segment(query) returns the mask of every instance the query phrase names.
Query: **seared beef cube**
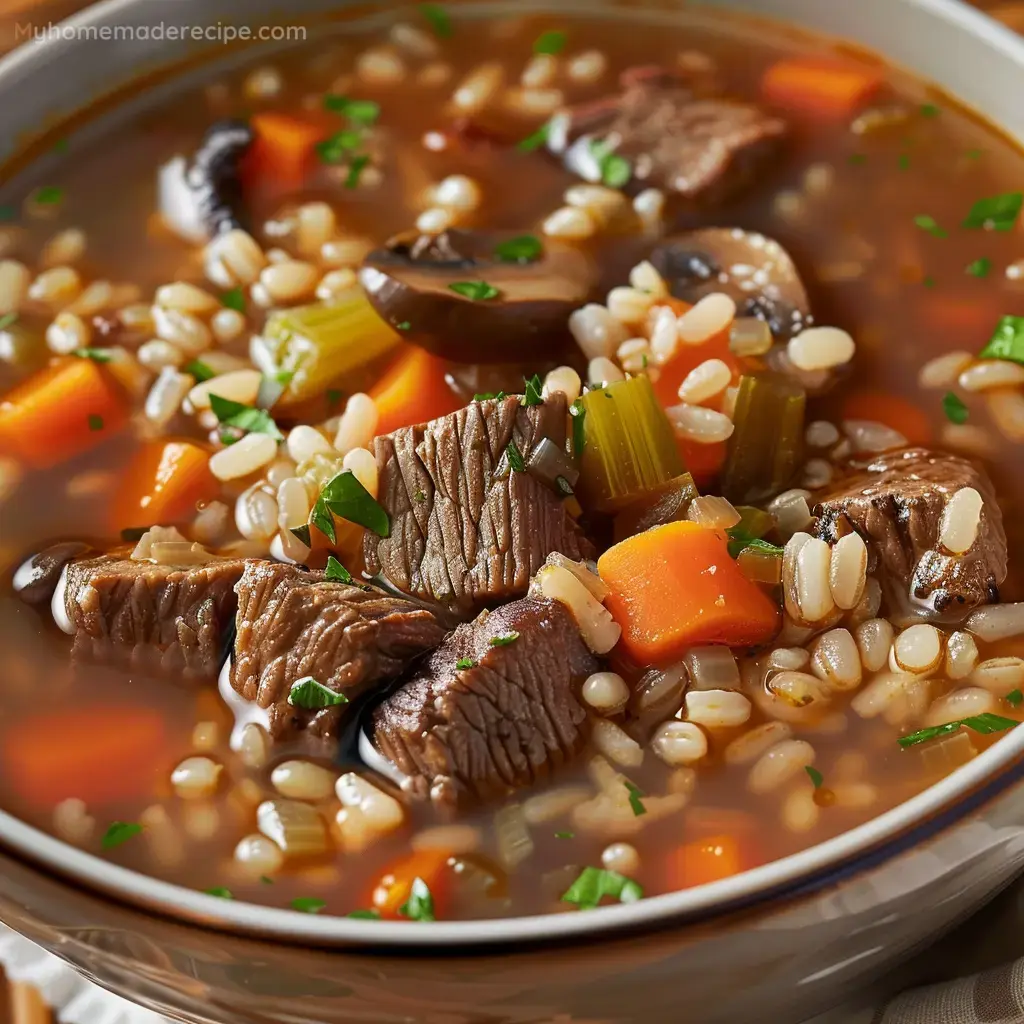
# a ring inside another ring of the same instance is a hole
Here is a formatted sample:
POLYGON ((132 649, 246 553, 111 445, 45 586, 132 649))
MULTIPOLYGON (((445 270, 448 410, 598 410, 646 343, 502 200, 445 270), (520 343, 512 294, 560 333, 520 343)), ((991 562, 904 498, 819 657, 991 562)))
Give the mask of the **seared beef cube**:
POLYGON ((853 473, 816 507, 818 535, 832 544, 851 528, 860 533, 876 557, 893 596, 917 611, 956 618, 983 603, 999 601, 998 588, 1007 575, 1007 544, 1000 511, 992 484, 982 470, 962 458, 917 447, 884 453, 869 462, 855 464, 853 473), (976 489, 984 499, 977 539, 968 551, 958 556, 945 551, 939 543, 940 520, 948 502, 959 489, 967 487, 976 489))
POLYGON ((544 779, 578 752, 585 739, 586 714, 579 700, 581 684, 599 665, 581 638, 573 616, 560 602, 525 598, 479 616, 474 622, 460 625, 415 676, 374 711, 374 741, 379 751, 407 776, 410 791, 444 805, 499 800, 517 789, 544 779))
POLYGON ((409 601, 325 578, 324 572, 306 572, 285 564, 249 561, 236 589, 239 598, 234 662, 231 673, 231 686, 244 698, 269 711, 270 730, 276 739, 307 727, 315 736, 333 735, 341 715, 341 705, 308 711, 288 704, 292 684, 310 675, 325 687, 352 700, 377 683, 399 676, 416 657, 440 644, 447 628, 436 614, 409 601))
POLYGON ((571 109, 556 119, 549 134, 549 147, 564 158, 567 168, 591 181, 608 180, 606 159, 611 152, 629 162, 628 185, 632 190, 655 186, 689 201, 707 204, 718 202, 747 185, 777 150, 787 130, 786 123, 750 104, 727 99, 698 96, 682 77, 657 67, 631 69, 620 76, 623 92, 571 109))
POLYGON ((55 614, 63 613, 61 625, 75 635, 74 656, 83 660, 125 663, 133 668, 192 679, 215 678, 222 658, 222 648, 236 608, 234 587, 243 572, 242 560, 216 560, 204 565, 177 567, 113 556, 104 556, 70 563, 66 570, 66 584, 54 595, 55 614))
POLYGON ((375 439, 379 484, 378 500, 390 516, 390 536, 383 539, 367 530, 363 558, 370 574, 381 573, 402 591, 444 604, 463 613, 525 594, 530 578, 554 550, 576 560, 592 555, 592 549, 552 488, 530 473, 512 470, 505 456, 513 440, 524 464, 545 437, 563 451, 566 443, 567 411, 564 396, 559 393, 541 404, 524 407, 516 396, 473 403, 450 415, 375 439))

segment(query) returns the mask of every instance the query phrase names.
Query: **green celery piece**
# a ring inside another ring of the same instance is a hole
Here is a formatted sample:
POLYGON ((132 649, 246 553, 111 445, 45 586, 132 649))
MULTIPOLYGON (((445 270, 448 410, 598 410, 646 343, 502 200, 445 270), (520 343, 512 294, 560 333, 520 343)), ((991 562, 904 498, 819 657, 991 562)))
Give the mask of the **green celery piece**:
POLYGON ((581 475, 577 491, 584 506, 604 511, 615 511, 662 486, 685 471, 670 422, 657 400, 648 377, 641 375, 586 392, 583 396, 585 443, 581 459, 581 475))
POLYGON ((734 503, 752 503, 773 495, 784 489, 797 470, 802 452, 806 395, 803 389, 782 378, 767 376, 742 376, 734 416, 735 429, 729 443, 729 449, 723 472, 723 494, 734 503))

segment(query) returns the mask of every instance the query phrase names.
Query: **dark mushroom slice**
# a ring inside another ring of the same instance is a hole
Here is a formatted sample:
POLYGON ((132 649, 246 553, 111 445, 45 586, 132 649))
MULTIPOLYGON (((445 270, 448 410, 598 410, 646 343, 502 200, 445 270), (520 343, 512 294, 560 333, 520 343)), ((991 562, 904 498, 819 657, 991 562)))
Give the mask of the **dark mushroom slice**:
POLYGON ((207 131, 186 172, 186 182, 193 194, 200 220, 211 236, 239 227, 244 227, 246 221, 240 172, 241 163, 253 143, 255 133, 247 123, 237 120, 225 120, 214 123, 207 131))
POLYGON ((413 233, 399 235, 365 258, 359 278, 378 314, 407 340, 443 358, 465 363, 505 363, 549 355, 569 338, 567 324, 571 312, 589 299, 596 282, 596 269, 587 255, 575 247, 545 239, 538 245, 538 239, 509 232, 484 232, 452 229, 436 235, 413 233), (507 245, 515 238, 531 240, 518 247, 507 245), (512 258, 517 251, 529 256, 512 258))

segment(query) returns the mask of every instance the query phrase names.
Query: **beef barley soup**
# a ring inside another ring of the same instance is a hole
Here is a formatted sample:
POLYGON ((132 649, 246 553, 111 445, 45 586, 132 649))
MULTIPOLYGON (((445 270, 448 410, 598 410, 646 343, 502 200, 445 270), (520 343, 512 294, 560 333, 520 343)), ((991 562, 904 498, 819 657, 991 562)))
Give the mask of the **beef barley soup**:
POLYGON ((55 138, 48 176, 6 196, 0 235, 0 491, 5 578, 0 599, 0 806, 85 851, 213 895, 315 913, 426 921, 576 911, 709 883, 796 852, 871 819, 973 759, 1021 721, 1024 685, 1020 478, 1024 437, 1024 155, 941 93, 865 56, 733 18, 660 24, 589 17, 467 18, 422 4, 386 30, 328 37, 182 90, 92 143, 55 138))

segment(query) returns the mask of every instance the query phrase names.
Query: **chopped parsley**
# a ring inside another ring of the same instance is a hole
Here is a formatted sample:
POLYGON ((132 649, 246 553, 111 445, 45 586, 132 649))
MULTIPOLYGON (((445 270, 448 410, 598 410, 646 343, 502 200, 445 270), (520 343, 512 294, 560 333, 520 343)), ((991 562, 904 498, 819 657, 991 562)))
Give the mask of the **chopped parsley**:
POLYGON ((555 838, 564 840, 571 839, 575 838, 575 833, 571 831, 566 830, 564 831, 559 831, 554 833, 555 838))
POLYGON ((210 393, 210 406, 222 426, 234 428, 245 432, 266 434, 278 442, 283 441, 284 436, 267 410, 245 405, 212 393, 210 393))
POLYGON ((903 153, 898 157, 897 164, 899 170, 904 171, 909 169, 911 164, 911 159, 909 154, 903 153))
POLYGON ((103 417, 97 414, 90 414, 87 419, 89 430, 95 432, 100 431, 104 429, 104 422, 103 417))
POLYGON ((0 205, 0 222, 8 222, 16 219, 17 213, 16 208, 10 204, 0 205))
POLYGON ((591 867, 586 867, 561 898, 563 902, 575 904, 582 910, 596 909, 603 898, 609 898, 624 903, 635 903, 643 897, 643 889, 639 884, 628 878, 615 872, 591 867))
POLYGON ((536 39, 533 46, 533 50, 535 54, 541 54, 554 55, 560 53, 564 48, 566 44, 566 32, 558 30, 551 30, 543 33, 536 39))
POLYGON ((326 393, 326 399, 330 407, 336 407, 340 402, 343 395, 342 391, 339 389, 328 389, 326 393))
POLYGON ((66 138, 61 138, 56 141, 53 146, 53 150, 55 153, 62 154, 67 153, 69 149, 69 140, 66 138))
POLYGON ((551 126, 551 122, 546 122, 533 133, 520 141, 516 146, 520 151, 529 152, 535 151, 546 145, 550 136, 551 126))
POLYGON ((935 287, 936 283, 936 279, 931 275, 926 275, 922 280, 922 285, 926 288, 930 289, 935 287))
POLYGON ((420 11, 430 24, 437 36, 443 39, 450 38, 453 34, 453 28, 448 14, 440 4, 419 4, 420 11))
POLYGON ((494 636, 489 639, 489 645, 492 647, 508 646, 515 642, 520 636, 519 632, 514 630, 507 633, 494 636))
POLYGON ((933 216, 923 214, 914 217, 914 222, 917 227, 936 238, 944 238, 948 237, 948 232, 940 226, 933 216))
POLYGON ((308 548, 312 547, 310 527, 308 523, 296 528, 291 528, 290 531, 298 540, 308 548))
POLYGON ((536 374, 525 380, 525 386, 523 398, 521 404, 527 407, 543 404, 542 383, 540 376, 536 374))
POLYGON ((311 516, 312 523, 333 543, 337 541, 334 523, 334 515, 367 528, 384 539, 390 535, 390 520, 388 515, 350 470, 342 470, 324 486, 314 506, 311 516))
POLYGON ((1017 707, 1024 703, 1024 693, 1019 689, 1015 689, 1006 695, 1006 699, 1012 706, 1017 707))
POLYGON ((967 421, 969 417, 969 412, 968 408, 961 398, 953 392, 948 392, 944 397, 942 401, 943 410, 948 420, 955 424, 961 425, 967 421))
POLYGON ((355 189, 358 185, 362 173, 370 161, 370 157, 365 154, 361 154, 354 157, 349 167, 348 173, 344 182, 344 187, 350 189, 355 189))
POLYGON ((570 407, 570 413, 572 417, 573 443, 573 453, 578 458, 583 452, 586 441, 586 432, 585 428, 586 410, 581 397, 577 398, 570 407))
POLYGON ((629 795, 629 803, 634 816, 638 817, 648 813, 643 801, 644 794, 640 788, 630 781, 626 780, 625 785, 629 795))
POLYGON ((508 239, 495 247, 494 254, 497 259, 504 262, 529 262, 537 260, 543 252, 543 245, 539 238, 533 235, 523 235, 508 239))
POLYGON ((983 154, 983 149, 975 148, 970 150, 966 151, 965 156, 967 159, 974 160, 980 159, 983 154))
POLYGON ((992 260, 987 257, 981 257, 969 263, 965 269, 968 275, 978 278, 984 278, 988 276, 992 267, 992 260))
POLYGON ((71 354, 79 358, 89 359, 98 363, 107 363, 111 362, 113 357, 109 351, 101 348, 84 347, 75 349, 71 354))
POLYGON ((782 556, 784 549, 752 534, 740 524, 730 528, 726 532, 729 538, 728 549, 731 557, 736 558, 745 550, 749 548, 766 554, 782 556))
POLYGON ((456 663, 456 670, 467 670, 475 667, 476 663, 473 659, 467 658, 461 658, 456 663))
POLYGON ((334 692, 319 682, 311 676, 307 676, 292 684, 288 698, 288 703, 292 706, 307 710, 316 710, 349 703, 348 698, 343 694, 334 692))
POLYGON ((19 318, 19 314, 16 312, 10 312, 0 317, 0 331, 6 330, 17 322, 19 318))
POLYGON ((145 831, 141 824, 115 821, 108 828, 101 841, 101 846, 104 851, 112 850, 145 831))
POLYGON ((805 765, 805 771, 811 780, 815 789, 819 789, 823 786, 824 779, 820 771, 819 771, 810 765, 805 765))
POLYGON ((240 287, 237 287, 221 294, 220 299, 222 305, 227 308, 244 314, 246 309, 246 303, 244 290, 240 287))
POLYGON ((426 494, 421 489, 417 489, 413 496, 413 500, 420 505, 426 501, 426 494))
POLYGON ((1024 316, 1007 315, 1001 318, 990 340, 979 354, 979 359, 1002 359, 1024 364, 1024 316))
POLYGON ((487 393, 478 393, 474 394, 473 401, 477 402, 491 400, 497 400, 499 401, 504 399, 508 396, 504 391, 500 391, 496 393, 489 392, 487 393))
POLYGON ((184 367, 184 372, 194 377, 197 382, 203 382, 211 379, 217 374, 205 363, 197 359, 192 361, 184 367))
POLYGON ((235 898, 233 893, 228 888, 222 887, 213 887, 208 889, 204 890, 205 894, 227 900, 232 900, 235 898))
POLYGON ((411 920, 425 922, 436 921, 433 897, 427 884, 419 877, 415 877, 412 883, 408 899, 402 905, 399 910, 399 914, 411 920))
POLYGON ((498 289, 492 285, 482 280, 480 281, 473 281, 455 282, 448 285, 448 289, 472 301, 487 301, 498 297, 500 293, 498 289))
POLYGON ((862 153, 853 153, 848 156, 847 161, 851 166, 859 166, 865 164, 867 161, 867 156, 862 153))
POLYGON ((332 580, 341 582, 367 592, 372 591, 371 587, 356 580, 345 566, 333 555, 329 555, 327 561, 325 572, 325 579, 332 580))
POLYGON ((363 141, 362 133, 353 129, 342 129, 316 144, 315 149, 321 161, 327 164, 336 164, 344 162, 352 151, 359 148, 363 141))
POLYGON ((350 919, 373 920, 380 920, 381 915, 379 911, 375 909, 358 909, 346 915, 350 919))
POLYGON ((898 742, 900 746, 906 748, 954 733, 965 727, 981 734, 992 734, 1015 728, 1019 723, 1015 720, 991 713, 985 713, 941 725, 926 728, 899 738, 898 742))
POLYGON ((515 441, 510 439, 506 451, 509 465, 514 472, 522 473, 526 471, 525 461, 515 441))
POLYGON ((353 99, 345 96, 334 94, 326 94, 323 99, 323 106, 327 110, 345 117, 353 123, 366 127, 373 125, 380 116, 380 105, 376 102, 371 100, 353 99))
POLYGON ((1024 204, 1024 192, 1012 192, 982 199, 976 202, 969 213, 962 226, 971 229, 989 229, 1003 232, 1012 230, 1024 204))
POLYGON ((302 913, 313 914, 317 914, 327 906, 324 900, 314 897, 298 897, 291 901, 291 908, 302 913))
POLYGON ((274 879, 266 875, 260 875, 260 882, 265 885, 271 885, 275 884, 274 879))
POLYGON ((936 105, 932 103, 925 103, 918 109, 922 117, 929 118, 933 118, 938 117, 941 113, 941 109, 936 105))
POLYGON ((627 159, 610 151, 607 141, 591 140, 590 145, 590 150, 597 164, 602 183, 610 188, 618 189, 627 184, 632 176, 632 167, 627 159))
POLYGON ((33 194, 32 198, 35 203, 39 205, 55 205, 59 203, 63 200, 65 194, 64 189, 58 186, 40 186, 33 194))
POLYGON ((412 324, 408 321, 404 321, 394 326, 396 330, 404 332, 410 330, 412 324))

